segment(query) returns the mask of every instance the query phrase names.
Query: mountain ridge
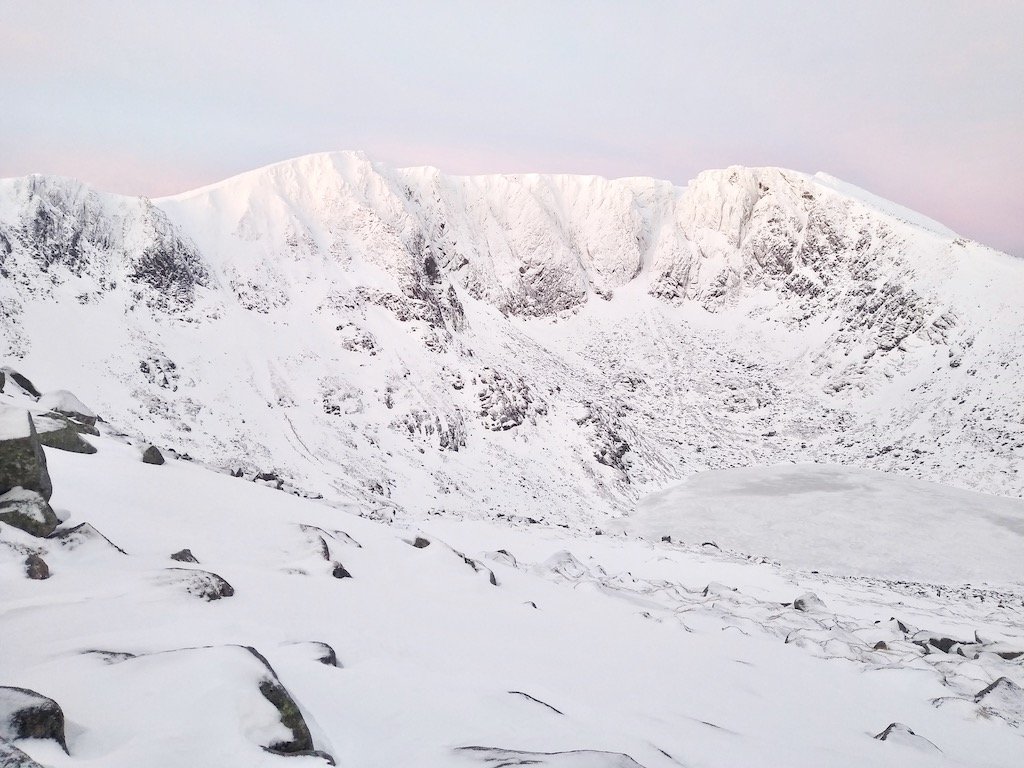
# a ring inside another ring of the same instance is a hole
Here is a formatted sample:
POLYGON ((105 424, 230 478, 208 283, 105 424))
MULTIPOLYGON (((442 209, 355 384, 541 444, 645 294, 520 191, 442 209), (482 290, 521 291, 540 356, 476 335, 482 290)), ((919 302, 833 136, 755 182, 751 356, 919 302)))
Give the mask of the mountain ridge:
POLYGON ((953 235, 923 228, 808 175, 773 168, 707 171, 682 188, 657 180, 543 175, 447 176, 433 168, 391 169, 355 153, 325 153, 276 164, 180 195, 151 200, 109 195, 51 179, 0 182, 1 339, 14 368, 79 389, 111 419, 145 424, 146 438, 221 466, 272 472, 332 499, 364 502, 371 514, 392 515, 414 507, 464 515, 545 518, 584 528, 629 511, 637 496, 700 469, 805 460, 848 463, 1020 496, 1021 399, 1012 385, 1024 350, 1019 294, 1024 278, 1020 261, 953 235), (108 378, 103 388, 86 378, 90 369, 108 378))

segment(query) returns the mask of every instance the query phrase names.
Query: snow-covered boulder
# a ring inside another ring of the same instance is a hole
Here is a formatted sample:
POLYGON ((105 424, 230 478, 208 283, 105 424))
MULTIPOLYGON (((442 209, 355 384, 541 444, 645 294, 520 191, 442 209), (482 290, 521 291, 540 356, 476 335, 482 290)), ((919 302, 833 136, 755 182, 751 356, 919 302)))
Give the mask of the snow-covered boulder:
POLYGON ((44 394, 38 400, 39 406, 48 410, 53 411, 91 426, 95 425, 98 416, 71 392, 66 390, 55 390, 44 394))
POLYGON ((917 734, 906 725, 899 723, 892 723, 881 732, 873 737, 880 741, 905 745, 923 752, 942 752, 936 745, 927 739, 917 734))
POLYGON ((807 612, 826 610, 826 605, 818 596, 811 592, 807 592, 794 600, 793 607, 797 610, 807 612))
POLYGON ((126 552, 114 543, 87 521, 71 528, 63 529, 53 535, 51 539, 64 549, 71 550, 76 550, 83 547, 88 547, 90 551, 101 553, 117 553, 124 556, 126 552))
POLYGON ((0 372, 0 376, 4 377, 4 386, 0 386, 0 391, 4 391, 5 387, 13 386, 22 394, 35 400, 41 396, 39 392, 31 381, 26 377, 10 367, 4 367, 0 372))
POLYGON ((16 487, 37 491, 45 500, 49 500, 52 493, 52 485, 47 468, 46 461, 32 417, 26 409, 12 407, 0 407, 0 493, 4 493, 16 487))
POLYGON ((33 420, 36 426, 40 443, 47 447, 70 452, 90 454, 95 453, 97 449, 91 444, 81 437, 80 432, 84 429, 96 430, 91 426, 80 427, 65 416, 56 412, 50 412, 45 414, 35 416, 33 420))
POLYGON ((0 496, 0 521, 21 529, 35 536, 45 537, 53 533, 59 523, 59 519, 47 502, 39 492, 19 487, 15 487, 0 496))
POLYGON ((234 596, 234 589, 225 579, 214 573, 198 569, 174 568, 167 568, 161 576, 162 583, 182 589, 188 594, 208 602, 234 596))
POLYGON ((1018 725, 1024 724, 1024 689, 1007 677, 1000 677, 975 695, 974 700, 983 707, 986 711, 997 714, 1008 721, 1018 725))
POLYGON ((64 715, 62 709, 55 701, 32 690, 15 687, 0 687, 0 739, 11 740, 28 738, 49 739, 55 741, 67 752, 64 729, 64 715))

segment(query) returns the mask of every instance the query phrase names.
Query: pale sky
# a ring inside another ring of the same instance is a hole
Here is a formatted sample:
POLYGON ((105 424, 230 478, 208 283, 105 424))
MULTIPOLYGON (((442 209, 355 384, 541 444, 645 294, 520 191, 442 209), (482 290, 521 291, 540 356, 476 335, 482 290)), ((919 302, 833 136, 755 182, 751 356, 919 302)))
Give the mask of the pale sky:
POLYGON ((289 157, 332 149, 359 149, 390 165, 434 165, 449 173, 560 172, 655 176, 683 184, 701 170, 732 165, 769 165, 829 173, 929 215, 969 237, 1024 257, 1024 1, 750 2, 532 2, 400 2, 228 1, 0 0, 0 177, 36 172, 74 176, 109 191, 154 196, 178 192, 289 157))

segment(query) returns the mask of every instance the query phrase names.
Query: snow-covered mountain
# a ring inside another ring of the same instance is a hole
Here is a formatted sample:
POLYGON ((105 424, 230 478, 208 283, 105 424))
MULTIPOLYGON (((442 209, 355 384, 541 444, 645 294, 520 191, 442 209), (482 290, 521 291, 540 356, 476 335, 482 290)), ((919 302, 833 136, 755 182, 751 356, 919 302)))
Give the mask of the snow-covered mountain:
POLYGON ((693 471, 799 460, 828 461, 892 471, 1016 497, 1022 493, 1024 399, 1019 386, 1024 349, 1024 262, 960 238, 935 223, 832 179, 769 168, 708 171, 681 189, 663 181, 544 175, 452 177, 430 168, 390 169, 352 152, 291 160, 182 195, 152 201, 105 194, 64 178, 28 177, 0 181, 0 340, 4 362, 46 386, 69 386, 113 424, 131 425, 148 440, 221 467, 273 474, 291 486, 338 501, 357 500, 371 514, 440 511, 473 517, 525 516, 587 528, 632 508, 637 498, 693 471))
POLYGON ((0 182, 0 768, 250 768, 257 766, 664 768, 683 766, 1017 766, 1024 751, 1024 520, 1021 374, 1024 264, 830 177, 737 168, 703 174, 683 189, 653 180, 531 176, 452 178, 431 169, 391 170, 352 153, 305 157, 157 202, 99 193, 71 180, 35 177, 0 182))

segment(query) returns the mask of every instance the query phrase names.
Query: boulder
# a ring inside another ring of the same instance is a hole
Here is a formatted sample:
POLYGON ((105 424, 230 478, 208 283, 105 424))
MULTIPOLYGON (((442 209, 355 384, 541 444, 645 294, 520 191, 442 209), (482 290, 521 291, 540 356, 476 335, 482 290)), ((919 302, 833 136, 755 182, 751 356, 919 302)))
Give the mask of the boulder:
POLYGON ((35 580, 44 580, 50 577, 49 569, 45 561, 38 554, 30 554, 25 561, 25 567, 27 578, 35 580))
POLYGON ((184 588, 187 593, 208 602, 234 596, 234 589, 225 579, 214 573, 197 569, 170 568, 165 570, 168 582, 184 588))
POLYGON ((72 393, 66 390, 57 390, 43 394, 39 399, 39 406, 92 427, 96 424, 97 416, 92 410, 85 405, 72 393))
POLYGON ((188 548, 186 548, 170 555, 170 559, 180 562, 193 563, 198 564, 198 561, 188 548))
POLYGON ((35 416, 33 420, 36 426, 40 443, 45 446, 60 450, 77 453, 92 454, 97 452, 96 448, 81 437, 81 428, 66 417, 55 412, 51 412, 41 415, 35 416))
POLYGON ((34 536, 42 537, 49 536, 56 528, 60 521, 48 503, 38 491, 16 487, 0 495, 0 521, 21 529, 34 536))
POLYGON ((822 610, 826 610, 826 605, 818 596, 811 592, 807 592, 794 600, 793 607, 797 610, 807 612, 822 610))
POLYGON ((10 368, 4 368, 3 372, 7 374, 7 378, 23 391, 27 395, 37 400, 41 396, 40 393, 28 378, 16 371, 10 368))
POLYGON ((0 406, 0 495, 16 487, 37 491, 47 502, 52 494, 52 486, 46 463, 46 459, 32 417, 26 409, 0 406))
POLYGON ((163 465, 166 461, 157 447, 150 445, 142 452, 142 461, 145 463, 155 465, 163 465))
POLYGON ((28 689, 13 687, 0 687, 0 739, 11 740, 28 738, 47 739, 57 742, 67 754, 67 749, 64 730, 64 715, 59 705, 51 699, 28 689))

